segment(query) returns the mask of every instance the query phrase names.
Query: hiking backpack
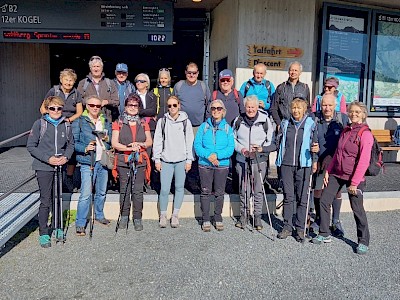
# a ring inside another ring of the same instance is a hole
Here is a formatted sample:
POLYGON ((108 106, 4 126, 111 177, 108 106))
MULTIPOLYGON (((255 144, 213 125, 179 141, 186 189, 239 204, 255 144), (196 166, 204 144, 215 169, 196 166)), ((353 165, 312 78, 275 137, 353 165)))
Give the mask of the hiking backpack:
POLYGON ((400 146, 400 125, 398 125, 393 135, 393 141, 395 145, 400 146))
MULTIPOLYGON (((234 87, 233 91, 235 99, 238 105, 240 105, 240 100, 238 92, 234 87)), ((213 90, 212 99, 213 101, 217 99, 217 96, 218 92, 216 89, 214 92, 213 90)))
MULTIPOLYGON (((369 165, 366 171, 365 176, 376 176, 382 173, 383 173, 384 166, 383 159, 383 152, 378 143, 375 137, 373 136, 374 141, 373 144, 371 151, 371 156, 370 160, 369 165)), ((370 132, 370 128, 368 126, 364 126, 358 131, 357 136, 357 138, 358 144, 364 131, 369 130, 370 132)))
MULTIPOLYGON (((48 122, 46 120, 42 119, 40 119, 40 127, 39 142, 38 142, 39 144, 44 135, 47 130, 48 124, 48 122)), ((69 136, 69 134, 71 130, 71 124, 68 122, 64 122, 66 130, 66 135, 68 143, 70 141, 69 136)))
MULTIPOLYGON (((271 85, 269 80, 266 80, 265 85, 266 89, 267 87, 268 94, 267 103, 271 103, 271 85)), ((246 85, 245 88, 243 97, 245 98, 247 94, 250 87, 251 86, 253 86, 253 84, 251 80, 248 80, 246 85)))

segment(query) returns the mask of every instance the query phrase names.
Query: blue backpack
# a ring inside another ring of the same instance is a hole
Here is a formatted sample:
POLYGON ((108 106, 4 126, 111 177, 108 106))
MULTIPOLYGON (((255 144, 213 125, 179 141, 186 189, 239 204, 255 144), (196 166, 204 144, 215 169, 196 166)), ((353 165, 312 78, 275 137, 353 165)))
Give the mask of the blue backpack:
POLYGON ((400 125, 398 125, 393 135, 393 140, 395 145, 400 146, 400 125))

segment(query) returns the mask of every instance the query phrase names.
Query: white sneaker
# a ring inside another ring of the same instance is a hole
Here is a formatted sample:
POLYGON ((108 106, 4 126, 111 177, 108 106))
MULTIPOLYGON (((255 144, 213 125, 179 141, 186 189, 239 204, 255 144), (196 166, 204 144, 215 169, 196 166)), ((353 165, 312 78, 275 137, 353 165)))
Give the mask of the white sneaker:
POLYGON ((162 228, 166 228, 167 224, 167 216, 165 214, 161 214, 163 215, 160 215, 159 223, 159 227, 162 228))

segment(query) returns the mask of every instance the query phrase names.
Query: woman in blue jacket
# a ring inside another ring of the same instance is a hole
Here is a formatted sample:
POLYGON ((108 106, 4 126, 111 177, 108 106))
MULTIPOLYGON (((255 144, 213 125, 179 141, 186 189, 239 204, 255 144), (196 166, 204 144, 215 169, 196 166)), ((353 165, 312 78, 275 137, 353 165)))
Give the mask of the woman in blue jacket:
POLYGON ((213 186, 214 186, 215 204, 214 215, 215 227, 219 232, 224 229, 221 216, 223 208, 226 179, 229 171, 229 162, 234 150, 234 140, 233 131, 225 119, 226 109, 223 101, 217 99, 210 103, 209 111, 211 111, 211 117, 206 120, 199 128, 195 137, 194 146, 196 153, 199 157, 199 170, 201 186, 201 201, 202 217, 203 221, 202 228, 205 233, 211 231, 210 214, 210 199, 213 186))

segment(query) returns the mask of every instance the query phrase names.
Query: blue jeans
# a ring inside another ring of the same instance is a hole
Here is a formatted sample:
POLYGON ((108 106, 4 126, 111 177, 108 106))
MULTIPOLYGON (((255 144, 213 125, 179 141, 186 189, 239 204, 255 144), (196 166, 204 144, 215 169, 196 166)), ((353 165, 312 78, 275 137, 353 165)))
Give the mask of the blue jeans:
POLYGON ((186 176, 185 167, 186 161, 176 163, 172 163, 162 162, 162 167, 160 177, 161 185, 161 189, 159 199, 160 212, 166 212, 168 205, 168 198, 171 186, 173 175, 175 178, 175 184, 174 205, 174 209, 180 209, 183 201, 184 195, 184 185, 186 176))
MULTIPOLYGON (((85 227, 89 211, 91 198, 92 194, 92 184, 91 182, 92 172, 89 165, 81 164, 81 193, 78 202, 77 210, 76 227, 85 227)), ((108 169, 104 167, 98 162, 96 162, 94 167, 93 174, 93 181, 95 186, 94 205, 95 218, 99 220, 104 218, 104 214, 103 210, 106 196, 108 176, 108 169)))

